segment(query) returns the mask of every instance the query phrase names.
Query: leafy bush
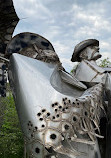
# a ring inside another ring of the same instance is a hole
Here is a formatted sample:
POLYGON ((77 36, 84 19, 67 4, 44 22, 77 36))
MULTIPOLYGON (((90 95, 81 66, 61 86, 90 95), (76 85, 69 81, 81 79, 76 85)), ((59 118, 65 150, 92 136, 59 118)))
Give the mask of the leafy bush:
POLYGON ((1 121, 2 123, 0 131, 0 158, 22 158, 23 156, 23 137, 20 126, 17 114, 15 107, 13 98, 11 93, 9 93, 9 96, 5 98, 0 98, 1 99, 0 102, 0 109, 2 108, 3 119, 1 116, 2 121, 1 121))
POLYGON ((111 64, 111 61, 110 63, 109 58, 104 58, 106 59, 100 60, 99 66, 102 67, 106 67, 111 64))

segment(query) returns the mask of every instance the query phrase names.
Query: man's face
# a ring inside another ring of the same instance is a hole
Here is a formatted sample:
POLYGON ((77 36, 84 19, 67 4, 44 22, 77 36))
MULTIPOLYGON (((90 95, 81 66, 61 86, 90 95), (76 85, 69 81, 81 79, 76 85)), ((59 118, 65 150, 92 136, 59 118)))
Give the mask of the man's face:
POLYGON ((99 46, 89 46, 89 49, 88 47, 89 50, 87 50, 89 55, 90 52, 91 56, 90 59, 92 60, 96 60, 100 58, 101 56, 101 54, 99 52, 99 46))
POLYGON ((97 46, 91 46, 87 47, 80 55, 80 58, 88 60, 96 60, 101 57, 101 54, 99 52, 99 47, 97 46))

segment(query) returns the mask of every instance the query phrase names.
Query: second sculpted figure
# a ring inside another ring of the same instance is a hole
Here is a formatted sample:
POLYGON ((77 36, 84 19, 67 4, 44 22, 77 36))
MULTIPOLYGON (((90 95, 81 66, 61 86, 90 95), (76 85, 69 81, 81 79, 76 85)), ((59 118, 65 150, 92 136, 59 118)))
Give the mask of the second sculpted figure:
POLYGON ((103 67, 105 68, 100 67, 96 64, 96 60, 100 58, 101 56, 101 54, 99 52, 99 41, 95 39, 90 39, 83 41, 76 45, 73 53, 71 61, 73 62, 77 61, 80 62, 77 67, 73 74, 77 79, 89 87, 91 87, 101 82, 104 87, 104 94, 103 98, 104 102, 105 114, 101 113, 100 120, 100 126, 102 135, 104 135, 104 139, 100 140, 98 140, 101 151, 101 156, 105 158, 110 158, 111 138, 109 132, 110 134, 111 124, 111 114, 110 116, 111 110, 111 88, 111 67, 103 67))

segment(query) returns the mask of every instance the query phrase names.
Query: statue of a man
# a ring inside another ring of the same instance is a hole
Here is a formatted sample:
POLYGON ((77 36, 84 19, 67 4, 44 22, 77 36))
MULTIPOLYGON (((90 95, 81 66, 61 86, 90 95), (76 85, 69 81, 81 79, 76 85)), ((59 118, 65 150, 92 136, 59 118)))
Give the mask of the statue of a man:
POLYGON ((109 149, 111 145, 110 141, 111 139, 109 133, 109 132, 111 128, 110 122, 111 118, 110 114, 111 110, 111 98, 111 77, 110 75, 111 69, 110 67, 104 68, 101 67, 96 64, 96 60, 100 58, 101 56, 101 54, 99 52, 99 41, 95 39, 90 39, 83 41, 76 45, 72 57, 71 61, 74 62, 80 62, 77 67, 73 74, 78 80, 82 82, 89 87, 90 87, 97 84, 98 83, 102 83, 104 86, 104 100, 107 104, 105 107, 107 112, 107 116, 103 115, 101 118, 101 132, 104 136, 105 137, 102 141, 98 140, 100 141, 100 146, 102 154, 102 157, 109 158, 110 156, 110 151, 109 149), (108 119, 107 128, 106 130, 106 119, 108 119), (105 140, 106 138, 106 134, 107 136, 107 140, 105 140), (106 150, 106 154, 105 152, 106 150))
POLYGON ((77 66, 77 68, 75 73, 75 77, 79 80, 86 83, 100 83, 100 82, 102 83, 103 78, 105 70, 97 65, 96 62, 96 60, 100 58, 101 56, 99 52, 99 41, 98 41, 94 39, 90 39, 86 40, 82 42, 77 45, 76 46, 74 50, 74 53, 73 53, 71 61, 73 62, 77 61, 81 63, 77 66))

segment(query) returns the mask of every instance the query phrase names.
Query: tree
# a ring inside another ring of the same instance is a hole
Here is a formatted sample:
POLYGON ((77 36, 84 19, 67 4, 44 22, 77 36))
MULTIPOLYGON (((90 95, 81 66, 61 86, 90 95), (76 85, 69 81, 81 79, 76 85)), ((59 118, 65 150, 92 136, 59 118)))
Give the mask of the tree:
POLYGON ((99 65, 101 67, 106 67, 111 64, 111 61, 110 63, 109 58, 104 58, 106 59, 100 60, 99 65))

